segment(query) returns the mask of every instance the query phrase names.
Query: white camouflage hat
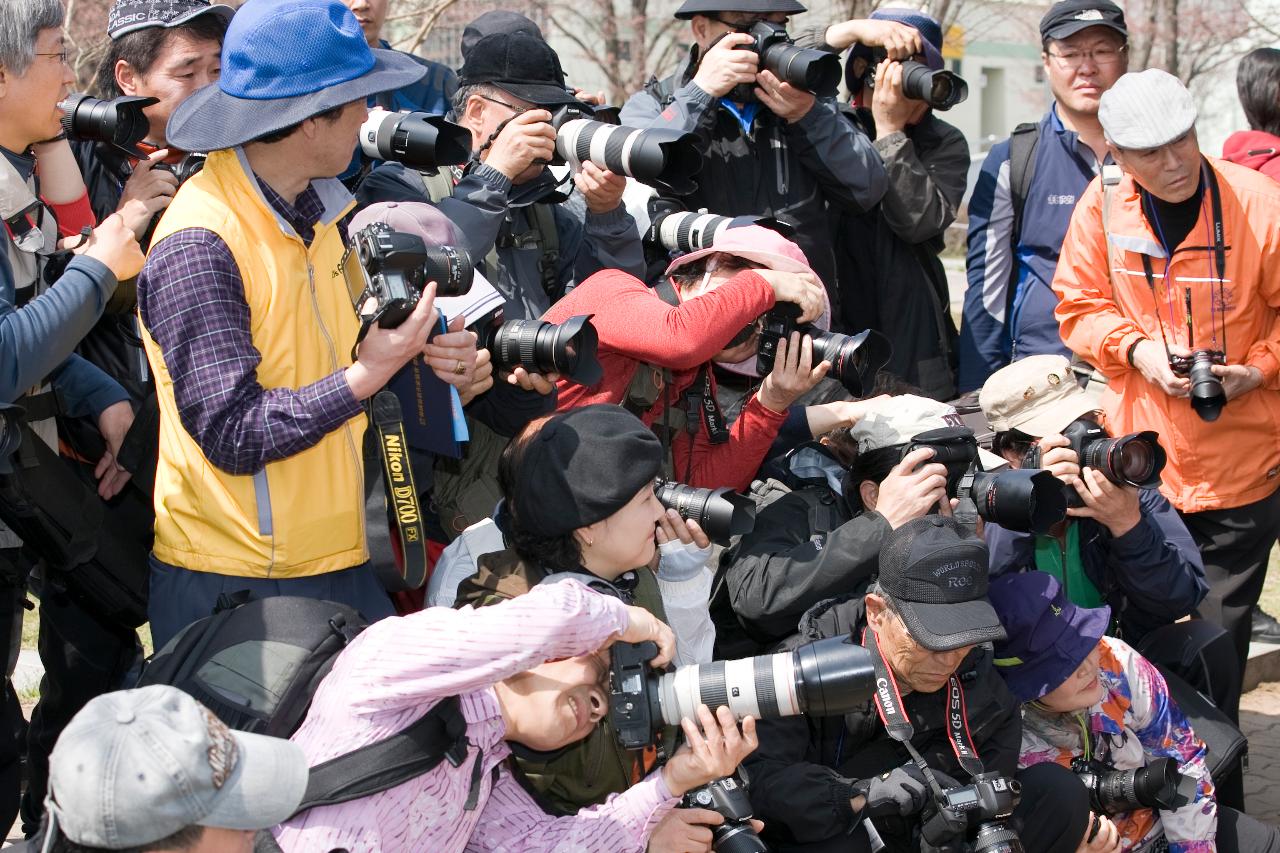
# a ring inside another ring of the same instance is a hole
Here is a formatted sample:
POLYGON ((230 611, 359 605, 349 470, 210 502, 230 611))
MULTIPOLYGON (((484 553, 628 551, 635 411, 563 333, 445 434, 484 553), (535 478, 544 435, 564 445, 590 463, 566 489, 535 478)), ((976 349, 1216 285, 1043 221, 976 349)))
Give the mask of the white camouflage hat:
POLYGON ((1157 148, 1178 139, 1195 125, 1197 110, 1190 92, 1177 78, 1160 69, 1148 69, 1141 72, 1127 72, 1101 97, 1098 116, 1107 139, 1118 148, 1133 150, 1157 148))

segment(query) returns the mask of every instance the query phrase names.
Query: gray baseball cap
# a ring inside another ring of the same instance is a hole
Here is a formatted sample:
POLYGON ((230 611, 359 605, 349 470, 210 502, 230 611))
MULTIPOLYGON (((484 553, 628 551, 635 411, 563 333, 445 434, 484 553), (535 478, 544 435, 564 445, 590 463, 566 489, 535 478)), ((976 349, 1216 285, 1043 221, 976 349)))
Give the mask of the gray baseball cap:
POLYGON ((1151 149, 1165 145, 1179 138, 1193 127, 1197 118, 1197 110, 1192 96, 1179 79, 1159 69, 1148 69, 1141 72, 1126 72, 1100 99, 1098 116, 1106 138, 1118 148, 1133 150, 1151 149))
POLYGON ((301 802, 308 779, 308 764, 300 747, 290 741, 231 730, 195 699, 173 686, 155 685, 102 695, 89 702, 64 729, 51 755, 47 808, 51 816, 50 834, 55 828, 74 843, 96 848, 121 849, 148 845, 192 825, 229 829, 258 830, 272 827, 290 817, 301 802))

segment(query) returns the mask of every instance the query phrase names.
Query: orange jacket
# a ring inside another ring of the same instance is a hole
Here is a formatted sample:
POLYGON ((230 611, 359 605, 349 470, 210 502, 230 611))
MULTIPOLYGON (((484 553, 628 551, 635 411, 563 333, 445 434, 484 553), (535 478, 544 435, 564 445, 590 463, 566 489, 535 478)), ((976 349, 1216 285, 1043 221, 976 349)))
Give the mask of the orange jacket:
POLYGON ((1217 291, 1217 275, 1211 241, 1212 211, 1207 188, 1199 220, 1167 264, 1173 293, 1166 292, 1166 255, 1141 212, 1139 196, 1132 178, 1126 174, 1113 191, 1109 224, 1113 258, 1108 259, 1102 224, 1103 191, 1100 179, 1095 179, 1076 207, 1052 284, 1060 300, 1056 313, 1064 343, 1108 377, 1103 403, 1109 426, 1116 434, 1148 429, 1157 430, 1170 460, 1163 474, 1163 492, 1178 509, 1189 512, 1236 507, 1261 500, 1280 487, 1280 184, 1250 169, 1208 157, 1219 179, 1226 250, 1225 313, 1218 311, 1219 329, 1225 328, 1227 361, 1252 365, 1263 371, 1262 386, 1228 403, 1216 423, 1201 421, 1185 398, 1170 398, 1127 362, 1130 346, 1143 337, 1162 342, 1159 310, 1169 343, 1186 346, 1185 292, 1190 288, 1196 347, 1211 346, 1210 294, 1217 291), (1154 294, 1143 271, 1142 254, 1150 256, 1154 282, 1154 294))

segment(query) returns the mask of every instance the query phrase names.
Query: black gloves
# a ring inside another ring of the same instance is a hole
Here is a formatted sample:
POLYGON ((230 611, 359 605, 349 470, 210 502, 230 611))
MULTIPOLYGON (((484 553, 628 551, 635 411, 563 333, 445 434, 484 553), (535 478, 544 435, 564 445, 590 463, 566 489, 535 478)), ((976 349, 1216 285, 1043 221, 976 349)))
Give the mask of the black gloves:
POLYGON ((922 773, 916 765, 905 765, 875 777, 857 782, 854 786, 855 796, 860 794, 866 798, 866 804, 860 813, 864 816, 908 816, 918 814, 931 799, 931 793, 922 773))

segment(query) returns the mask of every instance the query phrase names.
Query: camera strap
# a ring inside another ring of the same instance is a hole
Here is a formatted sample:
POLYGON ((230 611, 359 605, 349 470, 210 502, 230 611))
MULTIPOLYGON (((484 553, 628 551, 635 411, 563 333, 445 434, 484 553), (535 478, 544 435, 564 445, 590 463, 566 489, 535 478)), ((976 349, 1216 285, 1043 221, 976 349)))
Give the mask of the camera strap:
MULTIPOLYGON (((873 698, 878 713, 890 737, 903 744, 938 796, 941 796, 942 789, 925 761, 911 741, 915 729, 907 717, 904 704, 894 675, 880 651, 876 632, 868 627, 863 632, 862 645, 870 651, 873 669, 876 677, 876 687, 873 698)), ((946 724, 948 739, 962 769, 972 777, 977 777, 985 771, 969 731, 963 688, 958 677, 954 673, 948 678, 946 724)))
POLYGON ((382 459, 386 502, 389 526, 394 534, 392 544, 398 570, 407 589, 421 588, 426 582, 428 573, 428 554, 419 495, 414 479, 403 422, 401 402, 394 392, 385 389, 374 395, 370 408, 370 418, 377 436, 380 455, 382 459))
POLYGON ((711 444, 716 445, 727 443, 731 437, 725 417, 715 396, 709 367, 704 364, 693 384, 685 394, 686 404, 688 409, 687 428, 691 432, 695 431, 699 416, 707 431, 711 444))

